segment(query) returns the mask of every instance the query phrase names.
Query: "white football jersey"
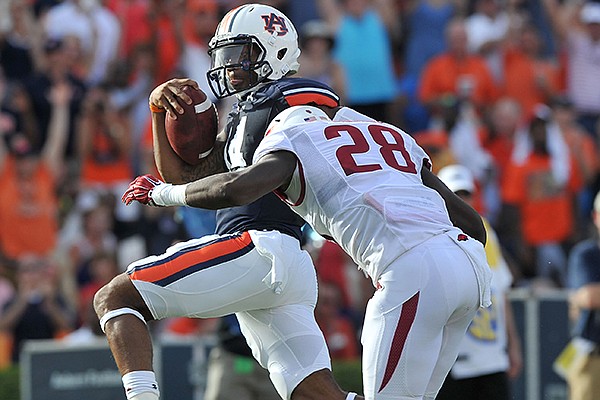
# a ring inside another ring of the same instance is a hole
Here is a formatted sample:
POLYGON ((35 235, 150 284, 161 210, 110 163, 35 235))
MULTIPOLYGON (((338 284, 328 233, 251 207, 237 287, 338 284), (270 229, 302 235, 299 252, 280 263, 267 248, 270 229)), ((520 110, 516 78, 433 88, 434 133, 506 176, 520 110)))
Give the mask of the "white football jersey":
POLYGON ((347 109, 342 109, 333 121, 316 120, 312 122, 269 131, 257 149, 254 158, 254 163, 267 153, 282 150, 290 151, 296 155, 299 161, 291 183, 281 197, 320 234, 336 241, 375 282, 391 262, 406 251, 434 236, 453 228, 443 198, 434 190, 423 184, 420 173, 424 163, 429 163, 427 154, 410 135, 391 125, 375 121, 347 109))

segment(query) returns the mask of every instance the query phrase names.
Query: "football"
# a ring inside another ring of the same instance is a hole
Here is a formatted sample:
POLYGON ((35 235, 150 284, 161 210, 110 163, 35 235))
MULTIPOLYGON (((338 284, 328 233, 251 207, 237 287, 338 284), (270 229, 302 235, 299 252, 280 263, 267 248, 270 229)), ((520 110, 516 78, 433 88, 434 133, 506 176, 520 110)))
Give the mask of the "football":
POLYGON ((192 104, 180 103, 184 110, 184 114, 178 114, 176 119, 167 113, 165 121, 165 127, 168 140, 171 146, 178 156, 187 163, 193 165, 200 163, 201 159, 209 155, 213 148, 216 138, 218 130, 218 119, 216 107, 202 90, 189 86, 184 86, 182 90, 192 99, 192 104))

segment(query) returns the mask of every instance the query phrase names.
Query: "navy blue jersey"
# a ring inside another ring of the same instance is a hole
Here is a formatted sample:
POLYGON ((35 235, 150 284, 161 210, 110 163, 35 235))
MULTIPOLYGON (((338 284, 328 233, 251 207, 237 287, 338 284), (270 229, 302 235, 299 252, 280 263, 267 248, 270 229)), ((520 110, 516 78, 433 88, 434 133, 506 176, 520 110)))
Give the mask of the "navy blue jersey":
MULTIPOLYGON (((258 145, 262 139, 271 120, 281 111, 291 106, 314 104, 335 107, 339 105, 339 97, 328 86, 312 80, 300 78, 287 78, 276 81, 272 81, 252 92, 234 105, 228 116, 226 128, 227 140, 225 151, 225 160, 227 168, 232 171, 249 166, 258 145)), ((276 230, 300 239, 302 226, 305 222, 275 195, 271 193, 248 205, 217 210, 217 233, 223 234, 249 230, 276 230)))

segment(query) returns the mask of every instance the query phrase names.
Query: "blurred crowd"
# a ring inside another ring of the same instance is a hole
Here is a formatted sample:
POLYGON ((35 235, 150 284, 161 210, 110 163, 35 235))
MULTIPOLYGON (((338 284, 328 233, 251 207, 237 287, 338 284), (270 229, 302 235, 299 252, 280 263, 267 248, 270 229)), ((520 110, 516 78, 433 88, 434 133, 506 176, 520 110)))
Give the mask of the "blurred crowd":
MULTIPOLYGON (((299 75, 325 82, 341 95, 343 103, 379 120, 395 124, 411 134, 430 155, 435 173, 449 164, 461 164, 471 171, 477 186, 475 206, 496 231, 517 286, 567 287, 569 250, 577 243, 596 234, 591 217, 594 197, 599 188, 600 107, 600 4, 592 1, 523 0, 261 0, 284 11, 299 30, 301 51, 299 75)), ((79 340, 101 334, 90 306, 94 292, 135 259, 161 252, 173 242, 212 233, 215 213, 202 210, 124 206, 119 198, 131 180, 141 173, 156 173, 153 158, 148 94, 158 84, 172 77, 191 77, 213 98, 204 75, 209 68, 208 43, 224 13, 244 1, 229 0, 10 0, 0 2, 0 333, 0 363, 18 362, 20 343, 26 339, 64 337, 79 340)), ((314 257, 321 283, 317 319, 327 338, 334 359, 356 359, 360 353, 357 333, 372 286, 335 244, 323 240, 307 229, 306 247, 314 257)), ((153 328, 164 334, 208 334, 217 330, 214 321, 166 321, 153 328)), ((231 103, 228 99, 217 104, 223 120, 231 103)))

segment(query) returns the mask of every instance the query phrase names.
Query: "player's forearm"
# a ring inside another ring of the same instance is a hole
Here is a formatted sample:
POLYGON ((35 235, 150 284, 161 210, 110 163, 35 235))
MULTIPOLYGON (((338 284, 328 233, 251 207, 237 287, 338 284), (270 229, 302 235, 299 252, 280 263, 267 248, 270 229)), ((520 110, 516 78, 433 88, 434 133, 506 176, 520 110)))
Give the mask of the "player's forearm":
POLYGON ((256 200, 268 192, 268 189, 261 189, 259 185, 253 184, 251 188, 247 183, 252 181, 239 178, 241 172, 227 172, 229 173, 218 174, 186 184, 178 185, 168 184, 162 183, 155 186, 151 189, 150 196, 153 204, 159 206, 188 206, 197 208, 212 209, 218 209, 244 205, 256 200))
POLYGON ((296 158, 292 153, 283 151, 268 154, 250 167, 233 172, 214 175, 187 185, 186 192, 186 202, 189 206, 214 209, 248 204, 255 201, 278 188, 287 187, 296 165, 296 158))
POLYGON ((218 209, 248 204, 266 194, 261 191, 251 190, 246 190, 246 185, 240 185, 238 181, 238 175, 235 171, 211 176, 191 183, 187 185, 185 193, 185 202, 188 206, 209 209, 218 209))
POLYGON ((155 204, 161 206, 168 206, 185 205, 198 208, 217 209, 248 204, 255 201, 278 188, 287 187, 296 165, 296 158, 292 153, 282 151, 266 155, 255 164, 249 167, 232 172, 217 174, 183 185, 176 185, 164 184, 158 185, 153 188, 150 196, 155 204))
POLYGON ((171 147, 168 141, 165 130, 165 112, 152 112, 153 151, 155 163, 160 174, 166 182, 175 183, 183 183, 176 179, 178 175, 178 171, 183 167, 184 163, 177 155, 171 147))

